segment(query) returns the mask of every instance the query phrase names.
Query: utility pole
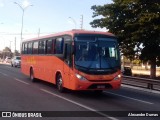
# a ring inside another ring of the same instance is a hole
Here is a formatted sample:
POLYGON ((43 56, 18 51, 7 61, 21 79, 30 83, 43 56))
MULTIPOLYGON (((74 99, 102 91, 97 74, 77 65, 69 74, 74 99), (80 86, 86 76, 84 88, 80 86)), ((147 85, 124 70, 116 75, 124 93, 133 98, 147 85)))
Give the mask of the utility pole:
POLYGON ((68 18, 72 20, 72 21, 75 25, 75 30, 76 28, 77 24, 75 20, 71 17, 68 18))
POLYGON ((11 42, 13 41, 10 41, 10 47, 9 47, 11 51, 11 42))
POLYGON ((82 31, 83 28, 83 15, 81 15, 81 17, 80 24, 81 22, 80 27, 82 31))
POLYGON ((16 36, 15 38, 15 53, 16 51, 16 36))
POLYGON ((40 27, 38 30, 38 39, 40 35, 40 27))

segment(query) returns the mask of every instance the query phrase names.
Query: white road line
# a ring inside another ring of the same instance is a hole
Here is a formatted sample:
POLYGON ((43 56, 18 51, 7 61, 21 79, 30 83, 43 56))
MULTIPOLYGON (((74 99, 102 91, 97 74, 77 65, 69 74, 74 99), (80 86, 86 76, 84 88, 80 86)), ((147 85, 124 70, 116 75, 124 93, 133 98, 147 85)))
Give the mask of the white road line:
POLYGON ((67 101, 74 104, 86 109, 94 112, 106 117, 112 120, 119 120, 117 118, 111 117, 101 112, 99 112, 95 109, 89 107, 80 103, 74 101, 64 97, 53 93, 47 90, 43 89, 39 89, 41 90, 42 90, 42 91, 57 97, 67 101))
POLYGON ((7 76, 9 76, 7 74, 0 72, 2 75, 7 76))
POLYGON ((121 84, 123 85, 120 86, 133 89, 139 90, 145 92, 143 91, 156 94, 160 94, 160 91, 153 90, 144 88, 137 87, 128 85, 121 84))
POLYGON ((29 83, 23 81, 16 78, 14 78, 16 81, 29 85, 29 83))
POLYGON ((10 69, 12 67, 6 66, 5 67, 10 69))
POLYGON ((127 96, 116 94, 117 93, 107 92, 105 90, 105 93, 107 93, 111 94, 125 98, 129 99, 140 102, 148 104, 154 104, 154 103, 146 101, 145 101, 138 99, 132 98, 127 96))

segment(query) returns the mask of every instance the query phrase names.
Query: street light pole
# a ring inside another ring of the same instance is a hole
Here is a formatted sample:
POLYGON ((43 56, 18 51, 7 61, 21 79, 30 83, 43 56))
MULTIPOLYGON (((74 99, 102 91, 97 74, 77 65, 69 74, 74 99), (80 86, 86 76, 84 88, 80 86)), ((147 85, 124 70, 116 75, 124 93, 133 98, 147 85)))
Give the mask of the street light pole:
POLYGON ((15 53, 16 51, 16 36, 15 38, 15 53))
POLYGON ((80 23, 81 26, 81 31, 83 28, 83 15, 81 15, 81 22, 80 20, 81 24, 80 23))
POLYGON ((21 33, 21 42, 22 44, 23 36, 23 24, 24 12, 24 8, 22 11, 22 20, 21 33))
POLYGON ((75 25, 75 30, 77 25, 75 20, 71 17, 68 18, 71 19, 75 25))
POLYGON ((20 8, 22 11, 22 19, 21 24, 22 22, 21 29, 21 42, 22 44, 23 36, 23 28, 24 16, 24 11, 30 6, 34 6, 32 5, 28 5, 28 6, 23 8, 19 3, 15 2, 13 3, 16 4, 20 7, 20 8))
POLYGON ((10 41, 10 44, 9 47, 11 51, 11 42, 13 41, 10 41))

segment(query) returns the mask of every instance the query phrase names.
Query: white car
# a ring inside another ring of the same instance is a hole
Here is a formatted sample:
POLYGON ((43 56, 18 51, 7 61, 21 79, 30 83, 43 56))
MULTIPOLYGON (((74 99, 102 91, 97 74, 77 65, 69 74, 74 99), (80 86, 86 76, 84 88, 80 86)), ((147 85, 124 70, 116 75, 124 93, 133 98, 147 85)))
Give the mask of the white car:
POLYGON ((12 60, 11 61, 11 66, 14 67, 20 67, 21 65, 21 57, 19 56, 14 56, 12 60))

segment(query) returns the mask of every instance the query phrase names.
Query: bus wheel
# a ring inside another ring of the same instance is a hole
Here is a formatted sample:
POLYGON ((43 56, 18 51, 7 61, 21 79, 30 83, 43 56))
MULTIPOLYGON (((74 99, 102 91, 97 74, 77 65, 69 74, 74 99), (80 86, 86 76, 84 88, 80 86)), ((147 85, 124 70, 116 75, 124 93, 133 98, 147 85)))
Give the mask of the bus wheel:
POLYGON ((30 70, 30 78, 32 82, 35 82, 36 81, 34 77, 34 73, 32 67, 30 70))
POLYGON ((63 83, 63 82, 61 74, 58 74, 56 80, 56 82, 57 88, 59 92, 64 92, 63 83))

